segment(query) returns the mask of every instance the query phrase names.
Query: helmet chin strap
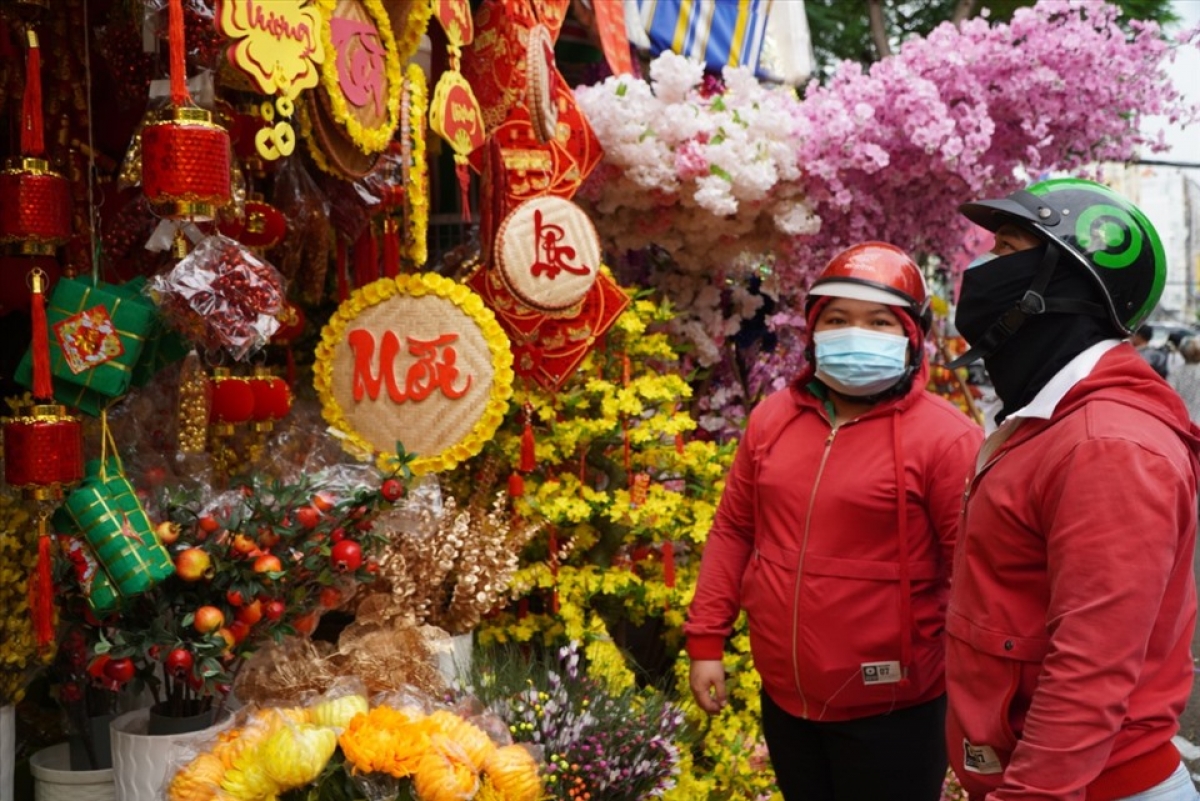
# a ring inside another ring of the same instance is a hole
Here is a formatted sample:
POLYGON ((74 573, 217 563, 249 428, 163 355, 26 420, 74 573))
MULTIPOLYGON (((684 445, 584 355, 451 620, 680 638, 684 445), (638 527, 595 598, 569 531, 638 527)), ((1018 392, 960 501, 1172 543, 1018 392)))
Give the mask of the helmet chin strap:
POLYGON ((1054 242, 1049 241, 1032 284, 1018 303, 998 318, 987 330, 982 337, 963 354, 946 365, 951 369, 956 369, 992 355, 1032 317, 1047 313, 1083 314, 1108 318, 1108 313, 1100 304, 1080 299, 1064 298, 1046 298, 1045 293, 1059 262, 1060 250, 1054 242))

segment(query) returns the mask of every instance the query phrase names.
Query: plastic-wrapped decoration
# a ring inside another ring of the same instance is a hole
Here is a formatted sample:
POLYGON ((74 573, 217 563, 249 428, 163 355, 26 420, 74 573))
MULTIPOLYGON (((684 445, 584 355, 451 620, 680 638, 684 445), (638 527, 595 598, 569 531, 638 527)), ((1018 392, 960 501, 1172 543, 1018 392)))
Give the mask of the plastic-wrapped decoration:
POLYGON ((152 278, 146 288, 147 294, 159 305, 164 319, 182 335, 210 354, 223 351, 237 360, 242 360, 265 345, 280 327, 278 316, 284 301, 283 279, 272 265, 238 242, 220 235, 205 238, 169 272, 152 278))

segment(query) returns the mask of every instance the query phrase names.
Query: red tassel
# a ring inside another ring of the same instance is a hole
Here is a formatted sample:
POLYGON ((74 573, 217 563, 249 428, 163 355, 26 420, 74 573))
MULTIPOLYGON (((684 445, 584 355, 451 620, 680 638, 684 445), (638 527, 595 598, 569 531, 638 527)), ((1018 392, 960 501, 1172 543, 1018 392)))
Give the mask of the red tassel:
POLYGON ((664 583, 669 588, 674 588, 676 581, 675 558, 673 542, 667 541, 662 544, 662 552, 664 583))
POLYGON ((54 396, 51 376, 49 336, 47 317, 45 307, 45 273, 36 268, 31 274, 32 288, 31 308, 32 326, 32 342, 33 396, 39 400, 49 400, 54 396))
POLYGON ((520 471, 526 473, 530 472, 536 467, 535 443, 532 425, 532 408, 526 403, 525 416, 525 422, 521 440, 520 471))
POLYGON ((400 265, 400 240, 398 227, 394 219, 385 217, 382 241, 382 264, 384 277, 392 277, 398 276, 400 265))
POLYGON ((47 532, 45 518, 40 518, 38 525, 39 530, 37 563, 34 575, 30 577, 28 588, 29 604, 32 615, 35 640, 39 649, 48 648, 54 641, 54 591, 52 571, 51 539, 47 532))
POLYGON ((186 47, 184 19, 182 0, 169 0, 169 61, 171 96, 172 102, 175 106, 192 105, 192 100, 187 85, 185 52, 186 47))
POLYGON ((471 222, 470 199, 470 175, 467 161, 465 157, 460 157, 456 155, 455 158, 456 165, 455 169, 460 189, 460 201, 462 209, 462 220, 467 223, 471 222))
POLYGON ((33 30, 28 30, 29 45, 26 58, 26 83, 23 97, 20 145, 22 154, 26 156, 41 157, 44 153, 44 139, 42 101, 41 63, 37 36, 33 30))
POLYGON ((347 271, 347 246, 345 240, 339 237, 337 242, 335 267, 336 271, 337 289, 338 299, 339 303, 346 301, 349 296, 349 291, 347 271))
POLYGON ((379 278, 378 247, 374 232, 369 225, 354 245, 354 283, 356 287, 361 287, 371 283, 379 278))
POLYGON ((509 474, 508 481, 508 493, 510 498, 516 498, 523 497, 525 490, 525 485, 523 477, 519 473, 515 471, 509 474))

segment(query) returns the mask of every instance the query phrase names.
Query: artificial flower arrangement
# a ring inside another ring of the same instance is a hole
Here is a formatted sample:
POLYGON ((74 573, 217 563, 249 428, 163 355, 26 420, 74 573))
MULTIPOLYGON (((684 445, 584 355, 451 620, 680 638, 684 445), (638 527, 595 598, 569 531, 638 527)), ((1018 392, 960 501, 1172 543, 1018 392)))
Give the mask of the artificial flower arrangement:
POLYGON ((363 594, 357 606, 357 618, 404 618, 419 626, 435 626, 452 635, 468 634, 507 597, 510 582, 520 566, 520 555, 527 544, 546 526, 544 521, 512 516, 506 491, 496 489, 499 461, 491 457, 481 463, 473 481, 474 491, 460 502, 451 495, 443 495, 438 482, 427 478, 413 484, 405 503, 381 515, 377 530, 386 533, 386 543, 378 556, 378 580, 363 594))
POLYGON ((139 596, 124 599, 111 611, 96 611, 84 570, 71 556, 76 550, 72 537, 62 537, 67 566, 62 573, 61 618, 85 639, 90 655, 84 672, 117 690, 135 679, 146 682, 159 715, 179 717, 215 712, 225 700, 245 659, 264 643, 291 635, 311 635, 322 612, 340 605, 359 584, 374 580, 380 537, 372 531, 375 517, 405 492, 401 477, 381 477, 372 466, 336 465, 291 481, 256 473, 222 494, 211 495, 162 486, 146 503, 151 516, 160 520, 154 533, 172 557, 175 573, 139 596))
MULTIPOLYGON (((700 555, 734 448, 692 436, 697 424, 685 410, 691 391, 678 370, 680 355, 666 331, 673 312, 667 305, 636 299, 578 371, 554 396, 527 389, 517 395, 513 411, 490 447, 508 466, 516 519, 542 522, 543 530, 527 548, 511 584, 512 604, 484 618, 477 632, 476 662, 495 643, 554 649, 574 641, 582 644, 587 676, 615 693, 631 692, 640 679, 664 686, 700 737, 678 737, 678 772, 666 798, 754 799, 773 789, 771 771, 746 767, 762 754, 757 715, 758 688, 743 621, 739 621, 735 670, 730 673, 731 702, 725 713, 711 724, 691 699, 681 629, 698 569, 700 555)), ((450 495, 465 496, 489 478, 477 460, 441 478, 450 495)))
POLYGON ((501 718, 517 742, 535 745, 545 753, 547 797, 551 799, 603 801, 661 798, 675 786, 682 758, 680 744, 687 742, 683 711, 658 690, 612 685, 588 672, 580 644, 573 641, 560 648, 533 648, 523 652, 511 647, 477 649, 471 671, 455 683, 459 699, 478 699, 489 713, 501 718))
POLYGON ((599 85, 578 87, 575 96, 604 147, 605 160, 584 185, 577 198, 591 206, 598 232, 616 252, 656 245, 667 250, 685 271, 705 275, 727 270, 746 253, 771 254, 785 236, 814 234, 820 224, 806 204, 800 183, 801 164, 797 157, 800 129, 792 112, 796 102, 792 90, 766 87, 746 68, 725 68, 722 81, 705 77, 703 64, 666 51, 651 63, 649 82, 627 75, 610 77, 599 85))
POLYGON ((269 798, 326 801, 539 801, 543 796, 539 764, 532 751, 514 743, 503 727, 487 716, 465 716, 445 706, 436 706, 418 693, 397 692, 369 698, 347 681, 305 706, 259 708, 239 714, 238 723, 172 773, 165 791, 168 801, 256 801, 269 798))
POLYGON ((640 282, 658 289, 677 306, 702 368, 722 356, 709 383, 705 428, 729 437, 759 394, 743 386, 789 379, 804 358, 798 348, 761 348, 739 365, 727 344, 740 319, 752 324, 762 308, 721 291, 725 283, 736 293, 746 278, 763 272, 765 290, 775 303, 763 336, 782 336, 801 319, 810 280, 839 248, 869 239, 891 242, 956 274, 970 260, 963 245, 970 224, 955 209, 964 199, 1002 196, 1020 187, 1021 176, 1055 170, 1090 170, 1103 161, 1126 162, 1139 151, 1160 152, 1165 143, 1140 129, 1145 116, 1193 120, 1198 110, 1185 100, 1165 70, 1176 48, 1195 43, 1195 31, 1168 40, 1157 25, 1123 20, 1114 4, 1043 0, 1031 8, 1019 8, 1009 23, 992 23, 985 15, 906 41, 898 53, 869 67, 846 61, 824 85, 810 84, 800 99, 779 91, 757 106, 750 100, 767 89, 741 86, 742 76, 726 70, 724 86, 668 53, 653 62, 649 82, 626 76, 575 91, 604 149, 604 159, 576 198, 593 206, 598 230, 617 249, 653 247, 669 261, 640 282), (793 200, 792 214, 772 221, 744 197, 748 193, 793 200), (735 242, 724 242, 727 233, 753 231, 735 242), (761 139, 775 140, 786 153, 774 150, 761 139))

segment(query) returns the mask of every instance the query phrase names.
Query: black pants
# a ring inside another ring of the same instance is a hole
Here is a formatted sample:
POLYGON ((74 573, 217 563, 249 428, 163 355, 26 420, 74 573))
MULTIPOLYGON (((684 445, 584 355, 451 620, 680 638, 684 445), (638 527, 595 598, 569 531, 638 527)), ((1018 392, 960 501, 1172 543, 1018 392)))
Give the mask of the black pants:
POLYGON ((944 727, 946 705, 945 695, 920 705, 877 716, 841 722, 816 722, 791 716, 762 693, 762 727, 779 787, 785 801, 939 801, 947 766, 944 727))

